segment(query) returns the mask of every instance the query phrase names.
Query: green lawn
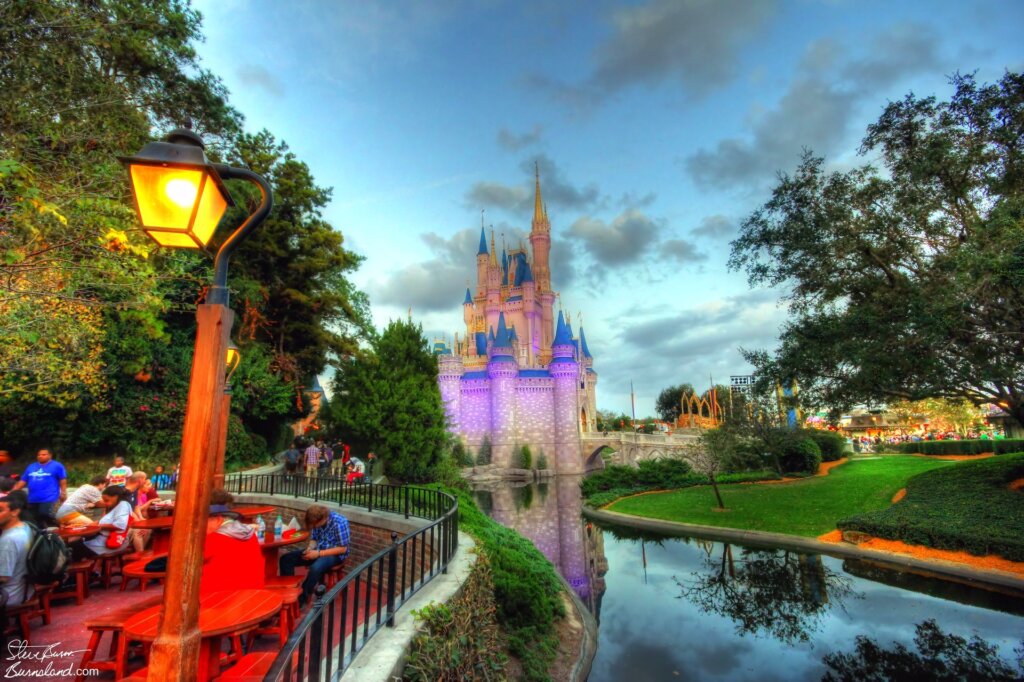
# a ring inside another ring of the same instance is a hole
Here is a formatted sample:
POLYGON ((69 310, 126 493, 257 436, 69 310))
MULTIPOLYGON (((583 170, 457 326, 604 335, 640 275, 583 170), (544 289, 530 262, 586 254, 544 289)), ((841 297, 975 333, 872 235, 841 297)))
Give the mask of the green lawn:
POLYGON ((717 506, 710 486, 699 486, 663 493, 643 495, 619 500, 608 507, 611 511, 673 521, 814 537, 835 529, 837 521, 859 513, 889 507, 892 496, 913 476, 928 470, 957 465, 953 462, 910 456, 886 456, 878 459, 853 460, 833 469, 827 476, 777 484, 735 484, 719 486, 727 511, 713 511, 717 506))

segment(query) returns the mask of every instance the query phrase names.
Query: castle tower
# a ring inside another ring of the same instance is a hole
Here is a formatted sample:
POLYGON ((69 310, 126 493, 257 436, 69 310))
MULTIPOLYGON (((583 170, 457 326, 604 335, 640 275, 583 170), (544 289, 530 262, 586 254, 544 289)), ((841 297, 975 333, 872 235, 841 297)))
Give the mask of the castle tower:
POLYGON ((481 224, 481 230, 478 251, 476 258, 477 274, 477 296, 482 298, 486 294, 487 281, 488 251, 483 224, 481 224))
POLYGON ((541 304, 541 327, 539 355, 541 364, 547 364, 551 359, 552 333, 554 329, 553 310, 555 296, 551 289, 550 269, 549 262, 551 240, 550 235, 550 225, 543 203, 539 178, 539 168, 535 163, 535 207, 529 239, 533 254, 533 276, 536 282, 537 297, 541 304))
POLYGON ((498 321, 498 328, 490 349, 487 367, 487 375, 490 380, 492 463, 503 468, 511 467, 513 449, 515 445, 517 415, 516 404, 516 386, 519 373, 519 366, 513 354, 512 344, 505 321, 504 313, 500 313, 498 321))
POLYGON ((485 324, 489 330, 494 330, 498 325, 498 320, 501 309, 501 268, 497 260, 493 231, 492 229, 490 244, 490 253, 488 261, 486 279, 487 283, 486 290, 485 324))
POLYGON ((438 353, 438 379, 441 396, 448 422, 448 427, 453 431, 458 432, 460 422, 461 406, 461 381, 464 370, 462 357, 445 347, 438 353))
POLYGON ((554 383, 554 433, 556 468, 559 473, 582 473, 582 464, 577 440, 578 430, 578 420, 577 416, 579 365, 574 357, 574 344, 569 326, 559 311, 557 327, 551 350, 553 356, 548 369, 554 383))
POLYGON ((585 386, 581 400, 583 407, 580 418, 583 431, 587 432, 596 431, 596 417, 597 413, 596 400, 596 387, 598 376, 593 367, 593 358, 588 348, 585 334, 581 324, 579 331, 580 335, 579 342, 579 357, 583 373, 585 386))

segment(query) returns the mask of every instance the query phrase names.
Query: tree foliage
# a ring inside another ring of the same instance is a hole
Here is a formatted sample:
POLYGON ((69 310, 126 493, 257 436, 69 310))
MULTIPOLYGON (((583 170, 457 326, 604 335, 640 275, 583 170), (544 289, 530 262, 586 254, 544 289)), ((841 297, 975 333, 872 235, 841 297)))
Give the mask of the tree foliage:
POLYGON ((730 267, 747 271, 751 285, 792 286, 789 300, 791 319, 782 330, 780 351, 773 355, 760 351, 747 354, 763 381, 796 378, 808 403, 844 407, 863 402, 942 397, 999 404, 1024 423, 1024 76, 1008 72, 997 84, 977 84, 972 76, 957 75, 951 78, 955 91, 949 102, 909 95, 888 105, 864 138, 860 153, 878 156, 883 172, 869 165, 848 171, 826 172, 823 159, 807 152, 793 175, 782 175, 769 200, 744 221, 740 236, 732 244, 730 267))
POLYGON ((683 395, 689 395, 695 392, 692 384, 684 383, 677 385, 667 387, 660 392, 656 400, 655 408, 659 418, 670 423, 674 423, 681 413, 681 402, 683 395))
POLYGON ((431 480, 432 473, 447 455, 448 441, 444 411, 437 382, 437 365, 420 325, 401 320, 393 321, 372 343, 372 348, 343 363, 334 381, 334 396, 324 415, 325 426, 359 449, 371 449, 379 455, 388 476, 404 481, 419 482, 431 480))

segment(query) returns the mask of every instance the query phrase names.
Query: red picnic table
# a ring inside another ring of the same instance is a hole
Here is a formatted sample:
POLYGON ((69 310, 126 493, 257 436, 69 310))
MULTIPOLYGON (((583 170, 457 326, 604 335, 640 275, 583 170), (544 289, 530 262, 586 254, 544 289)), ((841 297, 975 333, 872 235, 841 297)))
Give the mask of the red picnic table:
POLYGON ((240 504, 229 508, 230 511, 237 513, 244 518, 253 518, 260 515, 273 513, 276 509, 276 507, 269 505, 246 505, 240 504))
POLYGON ((297 531, 288 537, 275 537, 272 533, 268 534, 260 546, 263 553, 265 564, 265 577, 278 577, 278 558, 279 554, 278 550, 280 547, 299 543, 309 539, 309 533, 306 531, 297 531))
MULTIPOLYGON (((220 652, 223 638, 243 634, 279 612, 282 606, 282 597, 274 590, 246 590, 213 592, 201 596, 198 627, 201 637, 199 665, 197 679, 206 682, 220 675, 220 652)), ((148 642, 155 640, 162 611, 162 605, 145 609, 125 622, 124 633, 128 641, 134 640, 148 642)))
POLYGON ((173 521, 173 516, 164 516, 160 517, 137 520, 133 519, 130 527, 136 529, 148 529, 153 531, 151 550, 155 553, 164 553, 169 552, 171 532, 173 521))

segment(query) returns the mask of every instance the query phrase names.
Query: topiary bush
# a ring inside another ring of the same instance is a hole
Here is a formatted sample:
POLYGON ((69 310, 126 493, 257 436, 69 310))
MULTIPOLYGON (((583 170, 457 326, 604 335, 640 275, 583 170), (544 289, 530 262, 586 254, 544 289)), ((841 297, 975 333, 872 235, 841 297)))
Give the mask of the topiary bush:
POLYGON ((802 433, 815 442, 819 448, 822 462, 835 461, 840 459, 844 456, 847 443, 845 439, 836 432, 816 429, 808 429, 802 432, 802 433))
POLYGON ((537 459, 537 469, 544 470, 548 469, 548 462, 545 454, 543 450, 541 449, 538 454, 537 459))
POLYGON ((815 441, 809 438, 802 438, 796 435, 792 438, 787 440, 782 444, 779 459, 780 464, 784 473, 804 473, 813 474, 817 472, 822 460, 821 451, 815 441))
POLYGON ((485 435, 478 450, 476 461, 476 464, 482 466, 491 464, 492 458, 492 445, 489 436, 485 435))
POLYGON ((1024 451, 1024 439, 974 439, 972 440, 956 440, 924 441, 898 444, 895 447, 898 452, 909 454, 942 455, 959 455, 964 456, 985 454, 989 453, 1002 454, 1024 451))
POLYGON ((516 449, 516 458, 514 464, 514 468, 525 469, 530 469, 532 466, 532 454, 528 445, 523 445, 522 447, 516 449))
POLYGON ((462 440, 455 440, 451 450, 452 458, 457 465, 461 467, 471 467, 474 463, 472 455, 461 441, 462 440))

